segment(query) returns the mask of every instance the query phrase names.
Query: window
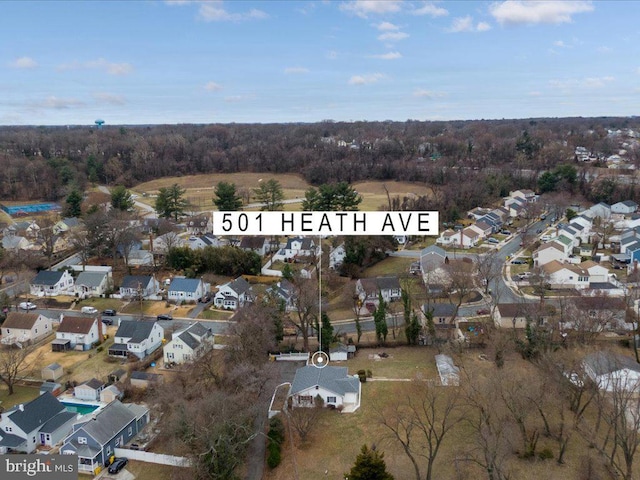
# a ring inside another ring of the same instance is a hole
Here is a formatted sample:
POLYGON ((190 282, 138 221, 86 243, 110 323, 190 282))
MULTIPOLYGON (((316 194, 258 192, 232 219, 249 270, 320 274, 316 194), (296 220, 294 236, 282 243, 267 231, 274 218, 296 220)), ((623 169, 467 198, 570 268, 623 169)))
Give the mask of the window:
POLYGON ((128 435, 131 436, 132 436, 133 432, 133 431, 132 427, 129 427, 128 430, 128 435))
POLYGON ((120 445, 120 438, 117 438, 115 442, 115 447, 119 447, 120 445))
POLYGON ((108 445, 106 449, 106 453, 108 457, 109 456, 111 455, 111 446, 108 445))
POLYGON ((327 399, 327 403, 336 403, 336 397, 334 396, 328 396, 327 399))
POLYGON ((6 432, 12 432, 12 427, 8 426, 6 426, 6 432))
POLYGON ((87 438, 85 437, 78 437, 77 442, 78 440, 78 444, 87 444, 87 438))

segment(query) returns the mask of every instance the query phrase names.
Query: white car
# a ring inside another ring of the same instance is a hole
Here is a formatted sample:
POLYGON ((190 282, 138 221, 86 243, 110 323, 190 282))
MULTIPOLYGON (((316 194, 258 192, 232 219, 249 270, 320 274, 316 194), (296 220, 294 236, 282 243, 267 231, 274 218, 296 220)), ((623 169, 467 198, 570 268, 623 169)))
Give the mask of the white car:
POLYGON ((22 302, 19 304, 19 308, 23 310, 32 310, 37 308, 38 307, 34 304, 30 302, 22 302))
POLYGON ((81 312, 83 313, 90 314, 97 314, 98 312, 98 311, 95 307, 89 306, 85 306, 81 308, 81 312))

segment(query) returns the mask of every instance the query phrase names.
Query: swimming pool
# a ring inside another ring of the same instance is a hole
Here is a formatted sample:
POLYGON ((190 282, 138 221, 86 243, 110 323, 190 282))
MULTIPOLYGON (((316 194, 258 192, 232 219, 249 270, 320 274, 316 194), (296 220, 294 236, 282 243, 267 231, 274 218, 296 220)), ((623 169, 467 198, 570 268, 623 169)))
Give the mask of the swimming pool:
POLYGON ((76 403, 65 401, 60 401, 65 407, 67 411, 84 415, 92 412, 99 408, 99 405, 85 404, 76 403))

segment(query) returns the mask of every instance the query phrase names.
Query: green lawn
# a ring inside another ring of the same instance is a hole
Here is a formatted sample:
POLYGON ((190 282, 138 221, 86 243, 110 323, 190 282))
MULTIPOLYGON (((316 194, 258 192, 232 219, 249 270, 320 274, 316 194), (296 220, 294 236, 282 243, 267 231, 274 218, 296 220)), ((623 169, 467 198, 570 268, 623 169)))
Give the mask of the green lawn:
POLYGON ((121 300, 108 298, 96 298, 92 297, 82 301, 78 302, 77 307, 79 309, 84 306, 90 306, 94 307, 100 311, 107 309, 113 309, 119 311, 122 309, 123 303, 121 300))
POLYGON ((411 263, 418 260, 414 258, 400 257, 389 256, 371 267, 366 269, 362 274, 362 277, 373 277, 391 275, 397 275, 399 276, 408 274, 411 263))
POLYGON ((228 320, 232 317, 235 312, 231 311, 213 309, 207 309, 202 311, 198 318, 209 320, 228 320))

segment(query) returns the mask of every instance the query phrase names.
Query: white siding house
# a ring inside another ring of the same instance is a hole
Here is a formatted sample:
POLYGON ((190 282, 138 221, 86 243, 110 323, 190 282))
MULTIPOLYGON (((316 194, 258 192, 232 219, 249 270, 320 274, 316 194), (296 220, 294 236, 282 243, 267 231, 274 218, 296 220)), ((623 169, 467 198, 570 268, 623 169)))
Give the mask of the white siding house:
POLYGON ((180 364, 192 361, 198 358, 204 353, 213 347, 214 343, 214 336, 210 328, 205 327, 203 324, 198 322, 178 332, 174 332, 172 340, 167 343, 163 348, 164 364, 180 364))
POLYGON ((41 314, 14 312, 9 312, 1 327, 2 339, 1 343, 6 345, 13 344, 23 344, 37 341, 53 332, 51 319, 41 314))

